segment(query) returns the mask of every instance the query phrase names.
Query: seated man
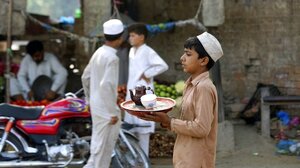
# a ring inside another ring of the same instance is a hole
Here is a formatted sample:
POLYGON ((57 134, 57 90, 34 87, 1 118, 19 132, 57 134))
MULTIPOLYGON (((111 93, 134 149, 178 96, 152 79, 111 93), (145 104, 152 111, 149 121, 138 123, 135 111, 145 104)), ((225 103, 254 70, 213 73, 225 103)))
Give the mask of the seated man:
MULTIPOLYGON (((27 55, 22 59, 19 71, 17 75, 18 81, 24 96, 28 100, 32 100, 33 97, 35 97, 32 86, 35 80, 40 76, 47 76, 52 79, 51 87, 45 94, 45 99, 50 100, 55 99, 58 95, 63 94, 66 86, 67 78, 67 71, 53 54, 48 53, 43 51, 45 50, 41 41, 33 40, 35 41, 30 41, 26 47, 27 55)), ((14 93, 13 89, 11 92, 14 93)))

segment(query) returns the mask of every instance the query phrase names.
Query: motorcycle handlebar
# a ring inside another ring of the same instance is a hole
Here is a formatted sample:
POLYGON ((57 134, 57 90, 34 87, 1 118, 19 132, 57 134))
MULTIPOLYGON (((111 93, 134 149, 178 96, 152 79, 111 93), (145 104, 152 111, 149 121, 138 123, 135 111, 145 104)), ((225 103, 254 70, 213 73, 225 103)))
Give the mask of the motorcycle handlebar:
POLYGON ((69 92, 65 94, 65 97, 68 98, 68 97, 75 98, 82 97, 84 95, 84 91, 82 87, 81 89, 80 89, 76 92, 75 93, 69 92))

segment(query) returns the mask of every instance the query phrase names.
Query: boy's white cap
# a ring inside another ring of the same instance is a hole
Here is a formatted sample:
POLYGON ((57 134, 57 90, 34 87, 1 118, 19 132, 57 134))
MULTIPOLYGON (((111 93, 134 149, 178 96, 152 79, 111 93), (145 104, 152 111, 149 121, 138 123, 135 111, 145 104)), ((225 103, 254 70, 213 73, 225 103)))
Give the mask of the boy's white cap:
POLYGON ((120 20, 116 19, 111 19, 107 21, 103 24, 103 33, 109 35, 116 35, 122 33, 124 31, 124 27, 122 22, 120 20))
POLYGON ((201 43, 206 51, 209 55, 214 61, 215 62, 221 57, 223 56, 223 51, 221 45, 217 39, 214 36, 207 32, 205 32, 197 36, 198 39, 201 43))

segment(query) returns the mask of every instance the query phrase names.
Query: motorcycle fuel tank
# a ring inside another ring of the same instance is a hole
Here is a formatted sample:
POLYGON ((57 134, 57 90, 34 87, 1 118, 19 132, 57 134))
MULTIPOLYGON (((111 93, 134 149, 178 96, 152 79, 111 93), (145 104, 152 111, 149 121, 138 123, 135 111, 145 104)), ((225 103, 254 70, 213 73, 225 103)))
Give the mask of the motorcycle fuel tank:
POLYGON ((84 100, 76 98, 67 98, 56 102, 54 102, 48 105, 44 108, 40 117, 36 120, 20 120, 16 123, 18 127, 26 133, 29 134, 42 134, 53 135, 57 133, 60 124, 63 119, 80 118, 86 118, 90 117, 89 107, 85 102, 84 100))

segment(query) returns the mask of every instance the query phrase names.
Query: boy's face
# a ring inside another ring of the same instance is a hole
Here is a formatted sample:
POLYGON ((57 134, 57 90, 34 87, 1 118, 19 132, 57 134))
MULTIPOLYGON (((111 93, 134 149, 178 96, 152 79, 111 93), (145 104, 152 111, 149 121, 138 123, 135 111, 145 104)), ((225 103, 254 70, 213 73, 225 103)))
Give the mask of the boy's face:
POLYGON ((198 74, 202 72, 204 66, 205 68, 206 66, 206 61, 207 57, 202 58, 198 58, 199 56, 199 54, 193 49, 195 48, 190 49, 186 48, 184 49, 184 53, 180 58, 183 70, 185 72, 193 75, 194 74, 198 74))
POLYGON ((144 44, 144 35, 140 34, 142 35, 140 35, 134 32, 130 32, 129 35, 129 42, 131 46, 136 47, 140 46, 140 45, 144 44))

